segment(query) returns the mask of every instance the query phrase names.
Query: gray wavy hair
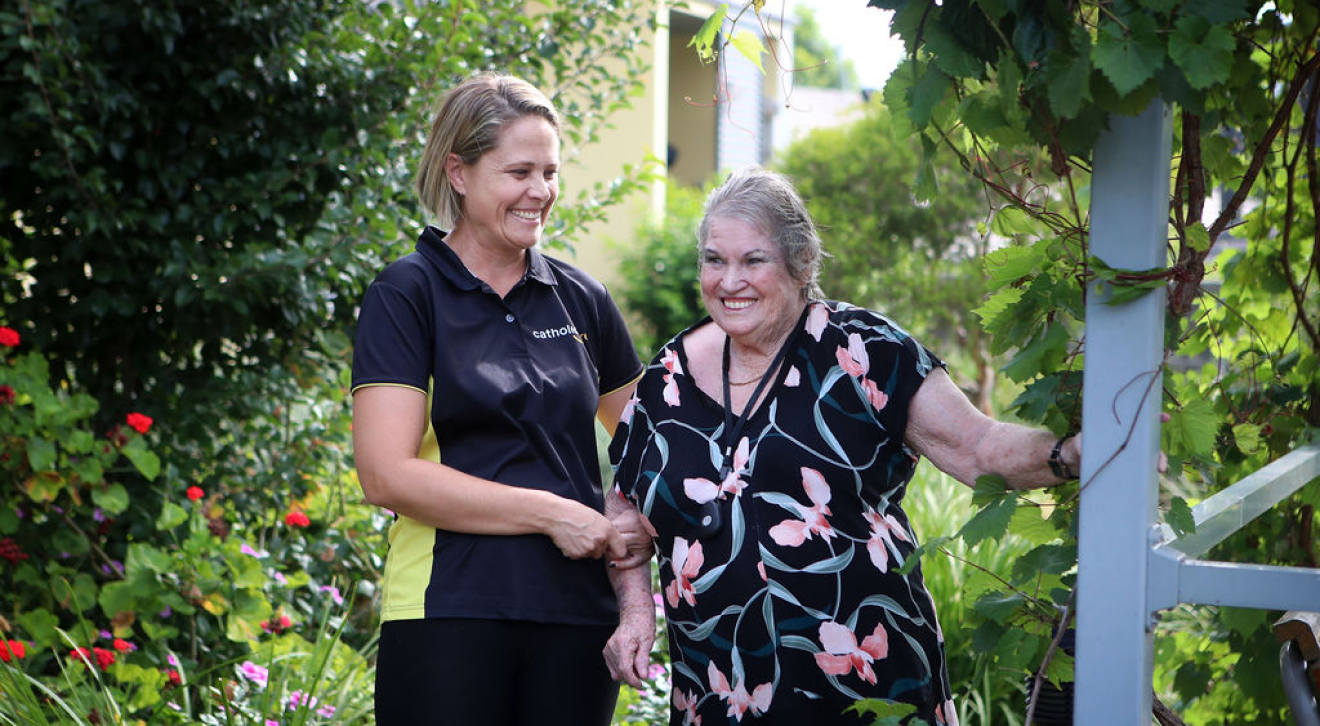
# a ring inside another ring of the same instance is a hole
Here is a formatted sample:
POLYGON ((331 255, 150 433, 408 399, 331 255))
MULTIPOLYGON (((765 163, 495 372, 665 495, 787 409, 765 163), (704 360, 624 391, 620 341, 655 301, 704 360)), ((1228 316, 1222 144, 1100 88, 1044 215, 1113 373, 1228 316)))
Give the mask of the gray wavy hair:
POLYGON ((804 299, 811 300, 824 298, 818 282, 822 259, 826 256, 820 236, 803 200, 788 176, 756 166, 749 166, 732 172, 725 182, 711 192, 706 200, 704 214, 697 230, 699 263, 703 265, 710 222, 713 218, 738 219, 753 225, 773 240, 791 278, 801 283, 804 299))

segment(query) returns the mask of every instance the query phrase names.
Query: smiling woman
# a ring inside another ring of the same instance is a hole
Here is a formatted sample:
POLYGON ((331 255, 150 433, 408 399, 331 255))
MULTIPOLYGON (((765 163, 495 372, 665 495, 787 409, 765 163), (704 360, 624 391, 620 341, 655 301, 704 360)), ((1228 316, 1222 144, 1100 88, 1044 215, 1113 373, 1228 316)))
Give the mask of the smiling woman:
POLYGON ((579 270, 535 249, 558 195, 559 118, 547 98, 524 80, 485 74, 460 83, 445 99, 433 124, 417 180, 418 195, 437 223, 424 229, 415 251, 388 266, 369 287, 361 305, 353 364, 354 455, 367 501, 395 512, 384 576, 375 712, 379 726, 431 725, 437 718, 496 726, 604 726, 611 720, 618 676, 635 682, 646 670, 645 658, 616 675, 608 669, 602 651, 625 639, 648 654, 654 631, 654 609, 646 587, 649 571, 626 569, 649 554, 649 540, 642 543, 643 556, 629 558, 624 533, 641 520, 635 515, 616 522, 605 517, 596 445, 595 418, 612 431, 642 369, 619 312, 602 285, 579 270))

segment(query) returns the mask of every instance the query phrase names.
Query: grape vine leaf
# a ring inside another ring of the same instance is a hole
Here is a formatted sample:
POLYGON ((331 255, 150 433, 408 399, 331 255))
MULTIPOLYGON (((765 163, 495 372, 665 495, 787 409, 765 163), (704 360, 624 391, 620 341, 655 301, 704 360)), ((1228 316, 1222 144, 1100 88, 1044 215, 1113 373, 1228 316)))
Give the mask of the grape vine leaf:
POLYGON ((688 47, 694 47, 702 61, 708 63, 714 59, 715 51, 714 47, 719 36, 719 32, 728 11, 728 5, 722 4, 708 17, 699 30, 688 43, 688 47))
POLYGON ((977 512, 961 529, 959 533, 969 548, 988 539, 998 539, 1007 532, 1008 526, 1017 507, 1017 498, 1013 496, 1005 496, 993 502, 977 512))
POLYGON ((1205 18, 1190 16, 1179 19, 1168 42, 1168 52, 1173 61, 1185 72, 1188 82, 1196 89, 1203 90, 1227 80, 1231 74, 1234 56, 1235 41, 1228 27, 1224 25, 1211 25, 1205 18))
POLYGON ((1169 509, 1165 517, 1166 522, 1178 536, 1194 533, 1196 528, 1193 512, 1184 498, 1180 497, 1171 497, 1169 509))
POLYGON ((1172 455, 1184 455, 1201 458, 1210 456, 1213 451, 1218 422, 1212 403, 1204 398, 1194 398, 1185 401, 1181 408, 1170 412, 1170 419, 1161 428, 1167 437, 1172 455))
POLYGON ((743 29, 735 33, 730 42, 742 55, 756 65, 763 75, 765 72, 762 57, 766 50, 760 38, 749 30, 743 29))
POLYGON ((1050 107, 1054 114, 1062 118, 1071 118, 1077 115, 1084 104, 1092 98, 1090 84, 1092 69, 1088 46, 1083 52, 1076 55, 1055 52, 1051 52, 1045 71, 1050 107))
POLYGON ((1111 82, 1120 95, 1126 95, 1151 79, 1163 64, 1165 59, 1164 48, 1158 36, 1155 20, 1147 14, 1136 14, 1131 19, 1127 34, 1116 21, 1108 21, 1103 24, 1094 49, 1094 63, 1111 82))

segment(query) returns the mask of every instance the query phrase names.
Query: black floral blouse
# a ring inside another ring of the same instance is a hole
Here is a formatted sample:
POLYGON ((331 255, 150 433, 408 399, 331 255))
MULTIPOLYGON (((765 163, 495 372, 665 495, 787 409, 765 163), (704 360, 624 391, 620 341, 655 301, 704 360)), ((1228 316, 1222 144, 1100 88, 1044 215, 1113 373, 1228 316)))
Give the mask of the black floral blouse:
POLYGON ((841 302, 811 302, 766 398, 742 428, 727 477, 718 477, 725 455, 723 406, 698 388, 686 371, 685 330, 668 343, 647 369, 611 446, 617 489, 655 525, 672 660, 672 724, 710 726, 752 720, 823 699, 844 708, 859 698, 876 698, 913 703, 931 724, 955 724, 943 652, 943 637, 919 567, 906 576, 895 571, 918 545, 900 504, 918 459, 904 442, 909 402, 932 368, 944 364, 883 315, 841 302))

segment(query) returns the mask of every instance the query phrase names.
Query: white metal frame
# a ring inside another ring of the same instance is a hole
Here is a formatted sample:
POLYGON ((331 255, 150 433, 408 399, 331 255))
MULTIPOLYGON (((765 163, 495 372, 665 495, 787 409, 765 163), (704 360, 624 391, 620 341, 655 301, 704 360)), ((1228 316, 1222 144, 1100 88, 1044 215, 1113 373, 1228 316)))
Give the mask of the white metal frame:
MULTIPOLYGON (((1147 726, 1151 721, 1153 666, 1153 630, 1159 611, 1184 603, 1276 609, 1320 610, 1320 570, 1201 561, 1194 558, 1320 475, 1320 444, 1299 449, 1193 508, 1197 532, 1178 538, 1158 521, 1158 467, 1165 295, 1163 287, 1128 303, 1108 305, 1113 290, 1100 283, 1088 289, 1084 370, 1082 490, 1079 529, 1079 559, 1074 723, 1080 726, 1147 726)), ((1169 106, 1158 100, 1138 117, 1113 116, 1097 145, 1093 164, 1090 252, 1112 267, 1143 270, 1166 265, 1171 139, 1169 106)))

